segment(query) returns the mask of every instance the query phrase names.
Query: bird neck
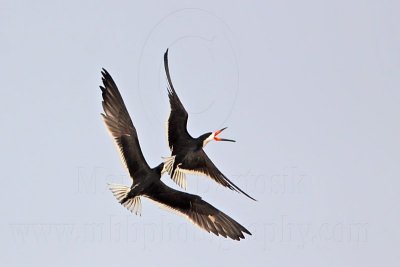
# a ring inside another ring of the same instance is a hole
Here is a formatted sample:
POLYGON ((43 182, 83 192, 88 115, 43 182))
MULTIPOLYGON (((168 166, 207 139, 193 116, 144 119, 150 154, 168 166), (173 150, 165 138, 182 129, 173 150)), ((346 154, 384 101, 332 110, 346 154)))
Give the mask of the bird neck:
POLYGON ((164 163, 160 163, 158 166, 153 169, 159 176, 160 180, 161 178, 162 171, 164 167, 164 163))

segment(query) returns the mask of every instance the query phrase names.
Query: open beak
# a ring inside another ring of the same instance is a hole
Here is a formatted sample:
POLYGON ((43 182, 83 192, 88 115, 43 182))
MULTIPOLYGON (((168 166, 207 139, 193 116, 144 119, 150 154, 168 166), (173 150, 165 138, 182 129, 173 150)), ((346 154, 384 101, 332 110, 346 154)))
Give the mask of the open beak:
POLYGON ((217 141, 223 141, 236 142, 235 140, 227 139, 218 137, 219 134, 226 129, 228 128, 226 127, 223 128, 219 130, 214 133, 214 140, 217 141))

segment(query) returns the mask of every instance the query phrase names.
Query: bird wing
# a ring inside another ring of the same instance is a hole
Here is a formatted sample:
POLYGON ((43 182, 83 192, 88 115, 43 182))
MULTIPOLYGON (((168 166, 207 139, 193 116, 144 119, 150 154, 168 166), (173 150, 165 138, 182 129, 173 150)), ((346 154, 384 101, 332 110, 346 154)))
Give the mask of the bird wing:
POLYGON ((182 164, 178 165, 176 172, 190 173, 197 174, 201 174, 209 177, 218 183, 232 190, 242 193, 253 200, 256 200, 250 196, 242 190, 226 177, 214 164, 209 158, 202 148, 189 155, 187 155, 182 164))
POLYGON ((150 194, 146 194, 147 197, 164 207, 176 212, 186 217, 196 225, 210 233, 210 231, 216 235, 221 235, 225 237, 229 237, 235 240, 245 239, 243 233, 251 235, 251 233, 244 227, 230 217, 203 200, 198 196, 175 190, 167 186, 160 181, 155 189, 150 194))
POLYGON ((172 150, 174 146, 178 145, 181 141, 186 140, 192 138, 187 130, 187 126, 188 114, 175 91, 174 87, 171 80, 168 63, 168 48, 164 55, 164 65, 167 77, 168 83, 168 94, 170 105, 171 111, 167 123, 167 138, 169 145, 170 149, 172 150))
POLYGON ((109 132, 114 139, 120 153, 122 160, 127 168, 132 178, 134 177, 138 178, 137 172, 149 172, 150 168, 145 159, 141 150, 136 130, 132 122, 123 100, 117 86, 108 72, 104 68, 102 72, 103 77, 102 78, 103 86, 101 86, 103 102, 102 103, 104 114, 101 114, 109 132))

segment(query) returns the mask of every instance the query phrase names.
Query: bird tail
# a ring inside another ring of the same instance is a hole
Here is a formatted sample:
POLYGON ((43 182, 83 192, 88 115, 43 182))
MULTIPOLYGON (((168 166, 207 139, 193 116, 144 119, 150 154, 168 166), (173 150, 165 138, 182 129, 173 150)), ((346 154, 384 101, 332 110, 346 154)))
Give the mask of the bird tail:
POLYGON ((162 174, 166 172, 170 175, 171 179, 179 186, 185 190, 186 190, 187 185, 186 178, 185 174, 183 170, 179 168, 179 164, 174 170, 175 154, 174 156, 166 157, 162 157, 164 161, 164 167, 162 171, 162 174))
POLYGON ((124 185, 114 184, 109 183, 109 188, 120 204, 127 208, 127 209, 133 213, 141 215, 141 201, 139 196, 131 198, 126 199, 127 196, 131 189, 130 187, 124 185))
POLYGON ((167 172, 170 176, 173 170, 174 160, 175 162, 175 156, 171 156, 169 157, 162 157, 162 158, 164 162, 164 166, 162 172, 162 174, 166 172, 167 172))

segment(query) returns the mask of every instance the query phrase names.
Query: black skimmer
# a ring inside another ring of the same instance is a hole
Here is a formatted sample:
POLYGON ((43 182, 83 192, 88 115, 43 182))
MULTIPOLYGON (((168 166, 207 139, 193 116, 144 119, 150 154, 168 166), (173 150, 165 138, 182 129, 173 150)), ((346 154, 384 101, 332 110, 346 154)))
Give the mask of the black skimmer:
POLYGON ((165 167, 164 171, 169 173, 173 181, 181 187, 186 189, 186 179, 185 174, 190 173, 208 176, 218 183, 230 189, 242 193, 251 199, 255 200, 232 182, 216 167, 206 154, 203 149, 211 140, 220 141, 225 141, 236 142, 230 139, 220 138, 219 135, 226 127, 214 132, 206 133, 194 139, 187 131, 187 126, 188 114, 178 96, 175 90, 171 80, 168 63, 168 48, 164 55, 164 65, 168 82, 168 93, 171 111, 167 123, 167 139, 172 156, 164 158, 165 167))
POLYGON ((198 196, 175 190, 167 186, 160 180, 162 171, 164 167, 164 163, 159 164, 157 167, 150 168, 145 159, 141 150, 136 130, 133 124, 117 87, 112 78, 104 68, 102 74, 102 78, 103 86, 100 86, 102 93, 104 114, 102 114, 105 124, 109 132, 114 139, 124 163, 128 170, 133 181, 131 187, 123 185, 110 184, 110 189, 121 205, 137 215, 141 210, 141 205, 140 196, 145 197, 156 202, 162 206, 170 209, 186 217, 195 224, 201 228, 209 232, 236 240, 244 239, 244 233, 252 235, 247 229, 228 216, 211 205, 198 196))

